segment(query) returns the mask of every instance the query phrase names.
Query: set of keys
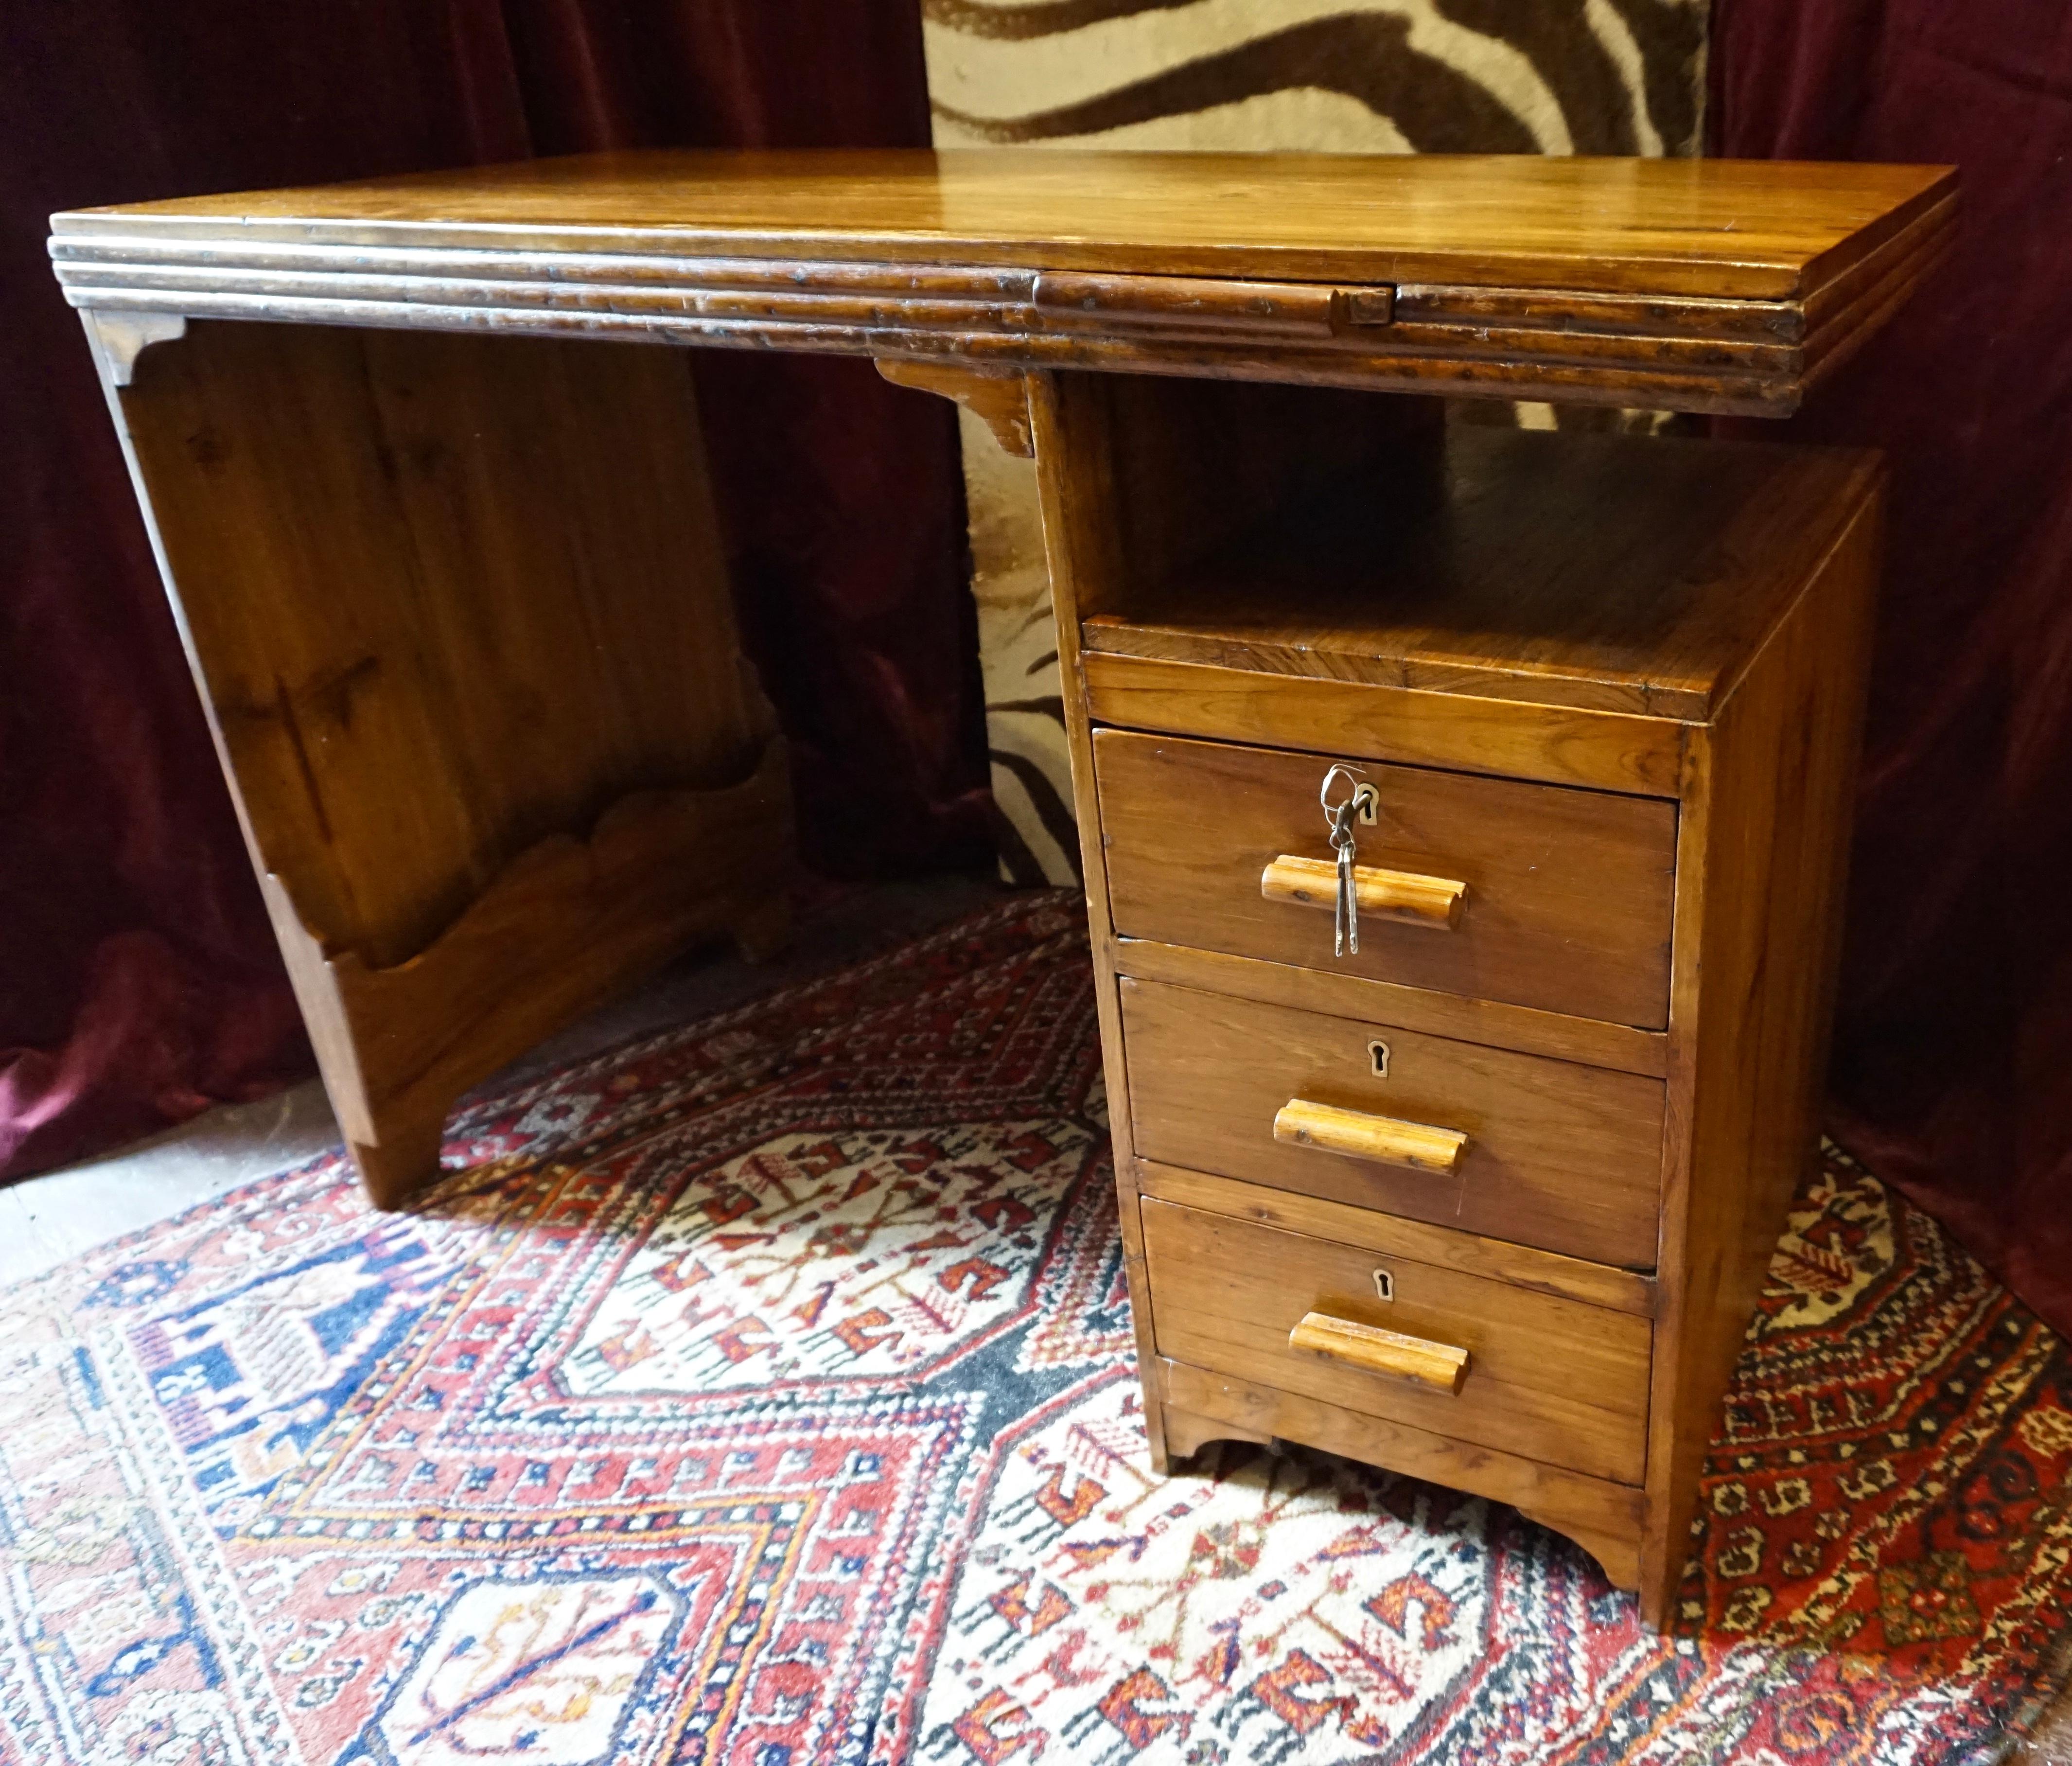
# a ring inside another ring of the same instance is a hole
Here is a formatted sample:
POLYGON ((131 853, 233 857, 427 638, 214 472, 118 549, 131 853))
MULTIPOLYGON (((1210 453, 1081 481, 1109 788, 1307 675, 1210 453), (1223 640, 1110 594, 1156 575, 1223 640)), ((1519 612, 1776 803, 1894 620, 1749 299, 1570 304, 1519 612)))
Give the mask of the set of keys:
POLYGON ((1334 954, 1339 957, 1359 952, 1359 908, 1355 873, 1357 821, 1373 822, 1376 817, 1379 792, 1353 768, 1341 764, 1333 765, 1324 776, 1319 797, 1330 829, 1329 842, 1336 856, 1336 883, 1334 954), (1346 797, 1334 805, 1331 800, 1334 785, 1342 776, 1351 788, 1346 797))

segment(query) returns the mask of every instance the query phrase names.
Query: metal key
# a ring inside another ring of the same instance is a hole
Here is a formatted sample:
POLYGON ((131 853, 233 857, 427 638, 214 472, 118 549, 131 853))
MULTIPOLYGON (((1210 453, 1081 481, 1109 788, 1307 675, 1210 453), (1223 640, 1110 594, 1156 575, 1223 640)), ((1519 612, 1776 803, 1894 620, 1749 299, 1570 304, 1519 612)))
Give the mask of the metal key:
POLYGON ((1355 871, 1356 838, 1350 827, 1355 811, 1354 801, 1350 797, 1332 813, 1330 840, 1337 858, 1334 954, 1342 957, 1349 951, 1356 954, 1359 949, 1358 904, 1355 871))
POLYGON ((1334 954, 1340 957, 1359 952, 1358 902, 1355 873, 1356 838, 1353 823, 1363 815, 1371 821, 1377 795, 1374 787, 1360 778, 1358 769, 1337 764, 1327 772, 1320 791, 1320 804, 1325 811, 1330 829, 1329 840, 1337 858, 1334 937, 1334 954), (1342 773, 1354 787, 1346 798, 1334 806, 1330 800, 1334 783, 1342 773))

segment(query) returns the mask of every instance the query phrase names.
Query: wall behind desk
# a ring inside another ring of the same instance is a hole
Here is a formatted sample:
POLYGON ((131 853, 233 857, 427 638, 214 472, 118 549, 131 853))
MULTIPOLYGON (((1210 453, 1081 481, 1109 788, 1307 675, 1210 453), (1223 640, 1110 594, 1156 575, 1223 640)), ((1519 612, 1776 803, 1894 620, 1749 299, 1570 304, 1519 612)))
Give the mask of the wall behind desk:
MULTIPOLYGON (((80 329, 51 277, 43 245, 49 212, 62 208, 333 179, 619 146, 924 146, 929 126, 915 0, 364 0, 323 6, 239 0, 11 0, 0 12, 0 1180, 68 1161, 306 1072, 310 1058, 209 745, 80 329)), ((992 849, 952 407, 885 385, 866 361, 712 356, 697 364, 749 639, 791 739, 808 861, 849 875, 981 862, 992 849)))

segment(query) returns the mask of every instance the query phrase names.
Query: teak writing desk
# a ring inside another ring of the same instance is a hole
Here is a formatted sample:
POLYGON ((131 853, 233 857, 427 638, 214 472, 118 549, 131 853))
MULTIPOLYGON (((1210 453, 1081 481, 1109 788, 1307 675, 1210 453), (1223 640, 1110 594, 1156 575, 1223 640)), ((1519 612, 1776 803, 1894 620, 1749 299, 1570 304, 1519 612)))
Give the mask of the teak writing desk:
POLYGON ((393 1202, 434 1168, 442 1116, 462 1087, 679 942, 716 928, 767 943, 791 844, 782 746, 734 636, 698 424, 681 356, 598 340, 868 353, 890 379, 961 400, 1038 468, 1091 915, 1124 1242, 1154 1463, 1218 1437, 1298 1439, 1507 1501, 1581 1542, 1659 1624, 1682 1565, 1702 1453, 1786 1204, 1812 1147, 1878 536, 1875 458, 1782 447, 1454 427, 1435 394, 1783 414, 1892 313, 1946 249, 1956 199, 1947 169, 1716 163, 1001 153, 607 156, 56 216, 52 255, 94 342, 245 828, 339 1117, 376 1199, 393 1202))

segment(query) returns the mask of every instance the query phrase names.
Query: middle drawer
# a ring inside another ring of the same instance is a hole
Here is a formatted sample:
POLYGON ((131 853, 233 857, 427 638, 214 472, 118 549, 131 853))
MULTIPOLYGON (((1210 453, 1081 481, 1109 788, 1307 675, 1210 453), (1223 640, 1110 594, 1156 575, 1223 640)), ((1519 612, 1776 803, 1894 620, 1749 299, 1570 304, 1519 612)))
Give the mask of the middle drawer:
POLYGON ((1136 1151, 1149 1159, 1402 1215, 1614 1266, 1646 1269, 1655 1264, 1665 1088, 1659 1080, 1125 977, 1120 982, 1129 1101, 1136 1151), (1420 1140, 1388 1125, 1466 1134, 1449 1171, 1409 1165, 1275 1137, 1276 1118, 1297 1101, 1352 1114, 1381 1126, 1347 1124, 1356 1139, 1417 1150, 1420 1140))

